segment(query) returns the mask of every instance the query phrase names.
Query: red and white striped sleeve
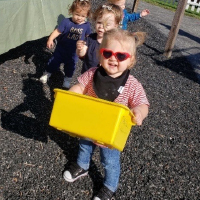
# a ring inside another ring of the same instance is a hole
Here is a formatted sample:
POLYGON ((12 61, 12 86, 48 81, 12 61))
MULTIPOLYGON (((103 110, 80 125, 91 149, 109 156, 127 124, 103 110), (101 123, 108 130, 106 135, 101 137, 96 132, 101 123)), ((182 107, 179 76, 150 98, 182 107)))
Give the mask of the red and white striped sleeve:
POLYGON ((138 80, 133 77, 130 80, 130 86, 131 84, 129 96, 128 106, 131 108, 144 104, 148 105, 149 107, 149 102, 146 95, 145 91, 142 85, 138 80))

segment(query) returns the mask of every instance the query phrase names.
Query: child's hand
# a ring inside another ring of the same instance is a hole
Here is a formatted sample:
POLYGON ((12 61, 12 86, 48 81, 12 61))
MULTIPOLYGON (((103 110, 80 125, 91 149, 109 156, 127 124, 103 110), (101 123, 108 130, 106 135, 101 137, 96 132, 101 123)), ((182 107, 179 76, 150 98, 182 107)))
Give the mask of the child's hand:
POLYGON ((54 48, 54 44, 53 40, 48 40, 47 43, 47 48, 51 49, 54 48))
POLYGON ((143 10, 140 14, 141 17, 143 17, 149 14, 151 12, 147 9, 143 10))
POLYGON ((94 144, 100 147, 105 148, 109 148, 101 144, 94 142, 94 144))
POLYGON ((78 40, 76 44, 77 48, 77 50, 81 51, 84 47, 86 43, 86 42, 82 40, 78 40))
POLYGON ((149 109, 147 105, 146 104, 142 104, 142 105, 137 106, 131 109, 132 113, 133 111, 134 117, 133 116, 132 121, 136 123, 136 124, 140 126, 141 125, 142 125, 143 120, 147 117, 148 113, 148 109, 149 109))
POLYGON ((85 55, 87 51, 88 46, 87 48, 86 43, 86 42, 82 40, 78 40, 76 44, 76 52, 79 58, 83 58, 85 55))
POLYGON ((132 112, 133 110, 134 117, 132 119, 133 122, 140 126, 141 124, 142 126, 143 119, 141 111, 138 109, 133 109, 132 112))

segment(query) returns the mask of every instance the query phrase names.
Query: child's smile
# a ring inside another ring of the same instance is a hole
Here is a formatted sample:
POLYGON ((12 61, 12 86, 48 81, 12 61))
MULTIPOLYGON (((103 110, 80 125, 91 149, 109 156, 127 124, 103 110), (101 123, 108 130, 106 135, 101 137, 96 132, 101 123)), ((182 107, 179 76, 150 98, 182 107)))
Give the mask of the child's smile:
POLYGON ((118 62, 108 61, 108 65, 110 69, 114 69, 114 68, 118 67, 118 63, 116 63, 118 62))

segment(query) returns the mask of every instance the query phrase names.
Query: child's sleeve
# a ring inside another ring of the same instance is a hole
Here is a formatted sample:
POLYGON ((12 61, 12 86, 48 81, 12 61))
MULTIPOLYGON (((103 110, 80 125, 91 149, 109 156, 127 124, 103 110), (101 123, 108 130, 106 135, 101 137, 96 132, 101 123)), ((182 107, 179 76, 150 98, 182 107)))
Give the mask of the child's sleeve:
POLYGON ((89 22, 88 23, 88 24, 86 32, 86 36, 88 36, 91 32, 91 26, 89 22))
POLYGON ((88 36, 86 36, 84 41, 85 41, 86 44, 84 45, 88 46, 90 42, 90 37, 88 36))
POLYGON ((134 83, 134 87, 130 87, 132 88, 130 92, 129 105, 128 107, 132 109, 133 108, 140 105, 144 104, 148 106, 149 106, 149 102, 146 95, 145 91, 142 85, 138 81, 134 83))
POLYGON ((88 70, 84 73, 78 77, 78 82, 84 86, 86 89, 90 82, 94 79, 93 78, 94 72, 96 71, 97 67, 94 67, 88 70))
POLYGON ((138 20, 140 17, 140 13, 127 13, 127 15, 128 21, 133 22, 136 20, 138 20))
POLYGON ((59 24, 57 28, 59 31, 59 32, 63 33, 67 27, 69 22, 67 21, 70 21, 66 18, 62 20, 60 24, 59 24))

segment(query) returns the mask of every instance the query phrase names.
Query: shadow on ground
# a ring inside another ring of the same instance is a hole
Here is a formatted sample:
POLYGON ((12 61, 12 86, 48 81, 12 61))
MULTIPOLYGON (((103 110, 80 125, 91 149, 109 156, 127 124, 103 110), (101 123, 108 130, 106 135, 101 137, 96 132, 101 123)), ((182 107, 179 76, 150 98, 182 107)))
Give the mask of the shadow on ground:
MULTIPOLYGON (((190 39, 191 40, 196 41, 194 42, 200 43, 200 38, 195 35, 189 34, 191 33, 186 32, 181 29, 180 28, 178 34, 182 36, 184 36, 190 39)), ((169 30, 171 29, 171 26, 161 23, 159 24, 165 27, 169 30)))
MULTIPOLYGON (((60 71, 52 75, 47 84, 43 85, 38 79, 42 74, 45 69, 46 62, 47 62, 51 55, 51 53, 46 51, 45 46, 46 42, 46 38, 42 38, 35 41, 28 42, 4 54, 0 55, 1 64, 14 60, 20 57, 24 57, 24 64, 27 65, 33 63, 35 67, 35 74, 22 74, 21 77, 22 82, 23 102, 13 108, 9 112, 5 108, 1 110, 1 127, 6 130, 10 132, 15 133, 25 138, 31 139, 47 144, 49 141, 49 139, 55 142, 62 150, 66 158, 67 162, 63 170, 64 171, 70 162, 76 161, 76 156, 78 152, 78 139, 70 136, 49 126, 49 122, 54 100, 54 88, 58 88, 62 89, 63 78, 64 76, 62 72, 60 71), (49 97, 46 96, 46 94, 49 90, 49 97)), ((90 176, 94 186, 93 188, 94 192, 99 190, 102 184, 103 179, 101 174, 94 162, 91 162, 90 170, 89 175, 90 176)))

